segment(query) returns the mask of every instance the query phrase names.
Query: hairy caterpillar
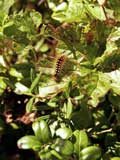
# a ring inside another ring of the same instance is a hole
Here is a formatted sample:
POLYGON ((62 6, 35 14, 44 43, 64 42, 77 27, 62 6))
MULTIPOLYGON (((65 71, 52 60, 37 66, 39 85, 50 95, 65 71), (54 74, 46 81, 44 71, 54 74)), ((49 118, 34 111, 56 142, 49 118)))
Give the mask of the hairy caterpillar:
POLYGON ((66 56, 64 55, 59 56, 56 60, 55 67, 54 79, 57 80, 60 78, 61 72, 64 66, 66 60, 66 56))

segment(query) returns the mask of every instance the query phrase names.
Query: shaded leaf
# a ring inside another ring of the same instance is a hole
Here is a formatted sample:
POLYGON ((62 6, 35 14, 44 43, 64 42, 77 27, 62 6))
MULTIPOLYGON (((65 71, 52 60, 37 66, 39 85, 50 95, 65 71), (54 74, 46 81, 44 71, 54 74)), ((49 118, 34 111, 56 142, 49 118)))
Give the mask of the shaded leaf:
POLYGON ((66 155, 67 156, 72 154, 73 152, 73 143, 72 145, 71 141, 67 140, 57 139, 54 145, 53 146, 53 147, 55 150, 63 155, 66 155))
POLYGON ((27 103, 26 106, 26 112, 31 112, 33 108, 33 105, 35 98, 33 97, 31 98, 30 99, 27 103))
POLYGON ((80 111, 75 111, 77 112, 72 113, 71 118, 72 122, 73 122, 75 127, 78 129, 86 128, 90 126, 92 121, 91 116, 91 114, 87 107, 88 106, 85 106, 81 108, 80 111))
POLYGON ((33 81, 30 87, 30 92, 34 92, 34 90, 37 86, 39 82, 41 77, 41 73, 39 73, 35 79, 33 81))

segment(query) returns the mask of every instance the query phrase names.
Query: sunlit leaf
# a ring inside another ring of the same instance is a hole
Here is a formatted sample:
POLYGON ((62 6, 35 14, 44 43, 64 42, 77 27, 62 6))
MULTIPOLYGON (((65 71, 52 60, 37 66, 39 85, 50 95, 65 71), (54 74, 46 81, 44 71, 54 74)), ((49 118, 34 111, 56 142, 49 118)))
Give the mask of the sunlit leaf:
POLYGON ((113 91, 115 93, 119 95, 120 95, 120 86, 119 88, 120 84, 120 80, 119 79, 120 75, 120 71, 119 70, 115 70, 117 71, 114 71, 110 73, 108 73, 108 77, 109 75, 112 83, 111 84, 111 88, 113 91))
POLYGON ((100 158, 101 154, 101 151, 99 147, 95 146, 91 146, 84 148, 80 153, 80 157, 81 155, 80 159, 83 160, 88 160, 92 159, 93 160, 98 160, 96 159, 100 158))
POLYGON ((0 79, 0 94, 1 96, 7 86, 6 83, 5 83, 3 78, 1 76, 0 79))
POLYGON ((114 157, 109 160, 120 160, 120 158, 118 157, 114 157))
POLYGON ((10 8, 15 2, 15 0, 8 0, 10 1, 4 0, 0 6, 0 7, 4 12, 8 13, 10 8))
POLYGON ((35 121, 32 125, 32 127, 34 131, 35 135, 41 143, 45 143, 49 141, 51 136, 51 134, 48 124, 43 120, 39 120, 41 121, 35 121))
POLYGON ((104 97, 110 89, 111 88, 110 83, 110 79, 108 75, 103 73, 100 73, 98 74, 99 76, 96 88, 95 88, 91 94, 90 98, 91 97, 90 101, 89 99, 89 104, 90 104, 95 107, 97 106, 100 101, 100 98, 104 97))
POLYGON ((24 93, 28 91, 29 91, 27 87, 24 85, 18 82, 14 85, 16 86, 15 92, 20 93, 24 93))
POLYGON ((68 102, 66 106, 66 118, 70 118, 71 117, 72 109, 73 111, 73 106, 70 98, 69 97, 68 102))
POLYGON ((34 11, 30 12, 30 16, 32 17, 33 21, 37 28, 38 27, 39 27, 42 22, 42 15, 40 13, 33 10, 34 11))
POLYGON ((74 139, 75 143, 74 141, 74 149, 75 153, 79 156, 77 157, 80 157, 80 152, 83 148, 87 147, 88 143, 88 137, 85 131, 83 130, 75 130, 73 133, 74 137, 75 135, 74 139))
POLYGON ((60 128, 56 130, 56 135, 62 138, 62 139, 66 139, 70 138, 72 134, 72 130, 70 128, 64 127, 62 128, 60 128))
POLYGON ((52 95, 60 93, 62 90, 63 92, 63 90, 65 86, 64 82, 63 84, 51 85, 52 86, 43 87, 39 87, 39 96, 43 98, 47 97, 48 96, 54 94, 52 95))
POLYGON ((94 18, 104 21, 102 20, 106 20, 105 14, 102 7, 101 6, 97 6, 90 4, 86 4, 85 7, 88 12, 88 14, 91 14, 94 18))
POLYGON ((37 149, 35 150, 40 149, 41 145, 41 144, 35 136, 29 135, 27 136, 25 136, 18 140, 17 144, 20 149, 34 149, 32 148, 36 149, 35 148, 37 149))
POLYGON ((52 15, 52 18, 61 22, 78 22, 82 20, 80 19, 86 18, 84 11, 85 11, 84 8, 83 4, 81 0, 77 1, 72 0, 70 1, 69 2, 68 6, 66 5, 63 11, 61 10, 59 10, 59 6, 57 7, 56 7, 55 11, 52 15))

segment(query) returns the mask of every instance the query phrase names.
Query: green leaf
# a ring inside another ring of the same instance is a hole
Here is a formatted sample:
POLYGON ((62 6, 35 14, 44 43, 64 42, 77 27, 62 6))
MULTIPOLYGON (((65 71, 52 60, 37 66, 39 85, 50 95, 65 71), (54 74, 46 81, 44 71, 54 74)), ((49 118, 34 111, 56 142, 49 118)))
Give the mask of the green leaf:
POLYGON ((27 93, 29 90, 26 86, 21 83, 17 82, 15 85, 16 89, 15 87, 15 92, 20 94, 23 93, 27 93))
POLYGON ((4 83, 4 78, 2 77, 0 77, 0 95, 2 95, 2 94, 6 88, 7 86, 5 82, 4 83))
POLYGON ((93 17, 102 21, 105 21, 106 19, 102 6, 98 6, 93 4, 85 4, 85 7, 89 15, 90 13, 93 17))
POLYGON ((33 130, 35 134, 35 135, 41 143, 46 143, 50 140, 51 134, 51 132, 47 123, 45 122, 47 121, 41 120, 39 121, 35 121, 32 125, 33 130))
POLYGON ((120 157, 114 157, 109 160, 120 160, 120 157))
POLYGON ((120 101, 119 97, 120 99, 119 95, 116 94, 111 92, 109 95, 109 101, 115 106, 119 108, 120 108, 120 101))
POLYGON ((31 112, 33 108, 33 105, 35 98, 33 97, 31 98, 30 99, 27 103, 26 106, 26 112, 31 112))
POLYGON ((39 73, 32 83, 30 88, 30 92, 34 92, 34 91, 37 86, 39 82, 41 77, 41 73, 39 73))
POLYGON ((65 2, 63 2, 57 6, 54 10, 54 11, 58 12, 59 11, 63 11, 67 9, 67 3, 65 2))
POLYGON ((115 30, 114 28, 107 39, 107 42, 111 42, 111 43, 116 41, 120 39, 120 27, 116 27, 115 30))
POLYGON ((47 159, 52 160, 52 158, 53 158, 50 150, 46 150, 48 151, 41 151, 39 152, 39 156, 41 160, 49 160, 47 159))
POLYGON ((70 128, 64 127, 62 128, 60 128, 56 130, 56 135, 61 137, 62 139, 66 139, 70 138, 72 134, 72 130, 70 128))
POLYGON ((119 49, 120 33, 120 27, 116 27, 116 28, 112 30, 107 39, 106 48, 104 52, 101 57, 96 58, 94 63, 95 65, 98 64, 102 67, 101 68, 105 70, 105 68, 109 68, 109 66, 111 70, 110 71, 112 70, 111 65, 112 63, 117 65, 119 69, 119 66, 120 63, 119 58, 120 60, 119 56, 119 49))
POLYGON ((57 157, 55 158, 62 160, 62 156, 57 152, 55 150, 51 150, 51 154, 55 156, 53 157, 57 157))
POLYGON ((87 106, 83 106, 80 110, 81 111, 77 111, 73 113, 72 114, 71 118, 73 123, 76 128, 81 129, 86 128, 90 126, 92 121, 91 117, 91 113, 88 109, 87 106))
POLYGON ((71 141, 67 140, 59 139, 58 138, 53 146, 54 149, 58 152, 65 156, 68 156, 72 154, 73 152, 73 148, 74 150, 73 143, 72 145, 71 141))
POLYGON ((120 78, 119 80, 120 75, 120 71, 119 70, 115 70, 117 71, 114 71, 106 74, 109 76, 111 80, 111 90, 113 90, 113 92, 119 95, 120 95, 120 78))
POLYGON ((40 51, 43 52, 47 52, 49 50, 49 46, 46 44, 42 44, 41 48, 40 46, 40 51))
POLYGON ((85 131, 83 130, 75 130, 73 134, 75 139, 74 146, 74 151, 78 156, 80 159, 80 153, 81 149, 85 148, 86 146, 87 148, 88 142, 88 137, 85 131))
POLYGON ((27 136, 25 136, 19 139, 17 143, 18 147, 21 149, 30 149, 39 150, 41 146, 41 144, 35 136, 29 135, 27 136))
POLYGON ((8 0, 10 1, 5 0, 1 2, 3 3, 0 4, 0 9, 3 9, 1 10, 5 12, 8 13, 10 8, 15 2, 15 0, 8 0))
POLYGON ((10 68, 9 73, 11 76, 16 77, 20 80, 20 79, 24 78, 23 77, 22 73, 18 71, 14 68, 10 68))
POLYGON ((68 118, 68 120, 71 116, 73 108, 73 106, 70 98, 69 97, 68 102, 66 108, 67 106, 66 111, 66 118, 68 118))
POLYGON ((30 12, 30 15, 32 19, 34 24, 35 24, 36 27, 39 27, 42 22, 42 15, 38 12, 33 10, 33 11, 30 12))
MULTIPOLYGON (((7 19, 8 15, 4 12, 1 10, 0 11, 0 26, 3 26, 6 19, 7 19)), ((0 28, 0 32, 2 35, 3 29, 3 28, 0 28)))
POLYGON ((54 11, 52 15, 52 18, 58 21, 63 22, 80 22, 82 18, 83 19, 86 18, 85 11, 84 13, 85 9, 84 6, 81 0, 78 1, 73 0, 69 1, 68 6, 65 4, 64 8, 63 6, 64 9, 61 10, 60 8, 62 7, 58 6, 55 8, 54 7, 54 11))
POLYGON ((99 147, 95 146, 91 146, 84 148, 80 153, 80 159, 78 160, 98 160, 96 159, 100 158, 101 154, 101 151, 99 147))
POLYGON ((72 112, 73 108, 73 106, 70 98, 68 98, 68 100, 67 105, 65 102, 63 107, 62 110, 64 112, 65 118, 70 119, 71 117, 72 112))
POLYGON ((61 83, 59 84, 49 85, 45 87, 39 87, 39 95, 41 98, 45 98, 53 94, 53 95, 56 94, 57 94, 64 90, 64 88, 66 84, 65 83, 61 83))
POLYGON ((90 98, 92 98, 87 102, 94 107, 96 107, 99 103, 102 97, 104 97, 110 89, 111 88, 110 83, 110 77, 106 74, 108 73, 105 73, 99 72, 98 75, 99 76, 96 87, 91 94, 90 98))

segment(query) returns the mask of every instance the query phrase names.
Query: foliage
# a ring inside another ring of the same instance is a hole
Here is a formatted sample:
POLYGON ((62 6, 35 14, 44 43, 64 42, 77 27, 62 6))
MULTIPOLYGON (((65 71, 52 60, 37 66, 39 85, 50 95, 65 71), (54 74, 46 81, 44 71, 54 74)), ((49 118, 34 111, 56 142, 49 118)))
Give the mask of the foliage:
POLYGON ((120 21, 119 0, 114 1, 110 0, 103 1, 97 0, 42 0, 8 0, 0 0, 0 91, 0 149, 1 153, 0 158, 2 160, 8 159, 9 155, 12 159, 21 160, 29 157, 30 160, 35 160, 39 159, 44 160, 73 160, 120 160, 120 21), (65 58, 60 60, 61 55, 65 58))

